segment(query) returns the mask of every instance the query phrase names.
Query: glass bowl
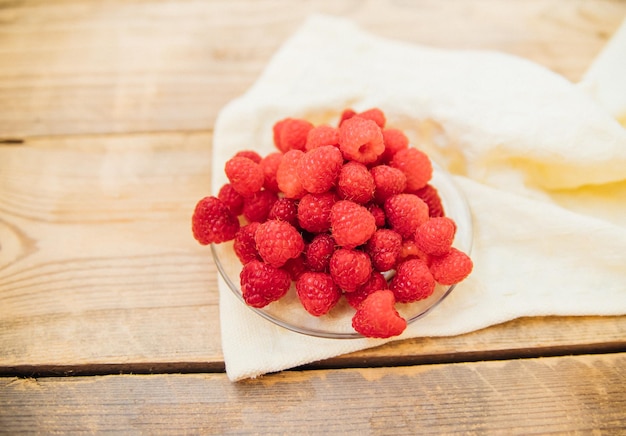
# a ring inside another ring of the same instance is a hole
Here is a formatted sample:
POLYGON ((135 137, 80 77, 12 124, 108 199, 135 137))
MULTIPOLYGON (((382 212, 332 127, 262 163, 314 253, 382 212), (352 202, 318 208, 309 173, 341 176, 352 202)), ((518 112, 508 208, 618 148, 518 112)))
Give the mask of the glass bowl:
MULTIPOLYGON (((347 339, 364 338, 353 330, 351 322, 355 311, 344 298, 328 313, 320 317, 316 317, 306 312, 297 297, 294 284, 283 298, 270 304, 263 308, 255 308, 247 305, 243 299, 239 284, 239 275, 243 267, 234 253, 231 242, 211 245, 212 254, 220 274, 231 291, 251 312, 251 316, 260 316, 273 323, 291 331, 311 336, 338 339, 347 339)), ((469 255, 472 247, 473 231, 471 215, 466 199, 455 183, 451 176, 433 162, 433 176, 430 182, 438 191, 441 198, 446 216, 454 220, 457 225, 457 230, 453 246, 469 255)), ((437 284, 434 292, 430 297, 416 302, 396 305, 397 311, 407 320, 408 326, 425 316, 453 291, 455 285, 450 286, 437 284)))

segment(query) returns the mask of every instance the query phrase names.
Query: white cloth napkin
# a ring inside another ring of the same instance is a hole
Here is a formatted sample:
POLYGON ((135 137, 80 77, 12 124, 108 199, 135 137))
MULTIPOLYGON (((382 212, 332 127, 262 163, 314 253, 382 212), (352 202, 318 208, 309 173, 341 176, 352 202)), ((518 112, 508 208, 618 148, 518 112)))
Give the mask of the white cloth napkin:
MULTIPOLYGON (((271 128, 276 121, 288 116, 307 118, 314 123, 336 122, 340 111, 349 106, 358 111, 379 106, 387 115, 388 125, 401 128, 452 174, 469 201, 474 223, 473 272, 430 314, 409 326, 400 338, 457 335, 523 316, 566 315, 626 315, 626 130, 582 89, 544 68, 526 60, 499 53, 479 51, 445 51, 388 40, 365 33, 346 20, 314 15, 281 47, 251 90, 222 109, 214 129, 213 190, 225 183, 224 163, 236 150, 253 148, 265 155, 273 150, 271 128)), ((259 375, 382 344, 388 340, 361 339, 339 340, 305 336, 277 327, 250 311, 232 294, 220 276, 219 281, 222 344, 227 374, 232 381, 259 375)))

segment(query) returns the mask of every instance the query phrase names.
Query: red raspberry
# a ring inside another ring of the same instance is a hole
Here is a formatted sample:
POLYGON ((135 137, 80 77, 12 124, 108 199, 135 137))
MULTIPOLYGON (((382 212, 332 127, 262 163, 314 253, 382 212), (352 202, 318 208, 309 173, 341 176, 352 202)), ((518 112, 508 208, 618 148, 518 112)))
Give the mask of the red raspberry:
POLYGON ((414 191, 423 187, 429 182, 432 177, 433 168, 429 157, 423 152, 415 148, 409 148, 399 151, 395 154, 390 163, 392 167, 400 169, 406 176, 407 180, 407 190, 414 191))
POLYGON ((374 121, 355 116, 343 122, 340 127, 340 138, 339 142, 344 158, 366 164, 375 162, 380 154, 384 151, 384 144, 381 129, 374 121))
POLYGON ((366 337, 377 338, 387 338, 399 335, 406 329, 407 324, 405 319, 401 317, 395 308, 395 303, 394 294, 388 290, 379 290, 370 294, 360 305, 352 320, 352 327, 359 333, 366 337))
POLYGON ((216 197, 211 196, 201 199, 196 206, 192 218, 192 232, 195 238, 200 244, 205 245, 213 243, 221 243, 233 239, 240 226, 238 219, 230 210, 227 205, 216 197))
POLYGON ((316 127, 315 127, 308 132, 305 148, 308 151, 318 147, 325 146, 325 145, 338 146, 339 140, 339 129, 337 128, 326 125, 321 125, 316 127))
POLYGON ((277 149, 281 150, 281 154, 283 153, 281 148, 280 145, 280 137, 282 129, 288 122, 290 118, 285 118, 275 123, 272 128, 273 134, 273 142, 277 149))
POLYGON ((234 190, 245 197, 250 196, 258 191, 262 188, 264 181, 263 169, 258 164, 246 157, 237 156, 232 158, 225 163, 225 172, 234 190))
POLYGON ((473 262, 469 256, 456 248, 452 247, 449 252, 441 256, 433 257, 430 267, 430 270, 436 281, 445 285, 452 285, 458 283, 466 278, 471 272, 473 268, 473 262))
POLYGON ((372 273, 372 267, 370 259, 368 255, 362 251, 350 249, 340 248, 335 251, 331 257, 329 266, 331 275, 336 284, 342 289, 347 292, 351 292, 355 290, 366 282, 372 273))
POLYGON ((264 261, 273 266, 278 267, 283 266, 288 259, 298 257, 304 249, 304 241, 298 230, 288 223, 284 221, 276 220, 268 220, 260 225, 255 233, 255 242, 260 255, 264 261))
POLYGON ((380 109, 376 108, 372 108, 365 111, 358 113, 357 116, 366 119, 374 121, 381 129, 385 126, 386 122, 386 118, 384 114, 380 109))
POLYGON ((394 294, 397 302, 408 303, 413 302, 427 298, 434 292, 435 286, 435 280, 428 267, 422 260, 416 259, 411 259, 403 262, 398 265, 395 276, 391 280, 389 288, 394 294))
POLYGON ((357 309, 367 296, 374 292, 379 290, 388 289, 388 284, 384 276, 379 271, 373 271, 369 279, 355 291, 346 293, 344 295, 349 304, 354 308, 357 309))
POLYGON ((402 150, 407 149, 409 145, 409 141, 407 137, 401 130, 395 129, 384 129, 382 132, 385 146, 385 150, 381 156, 381 160, 384 164, 390 162, 393 157, 398 151, 402 150))
POLYGON ((371 203, 366 207, 375 218, 375 222, 378 229, 379 228, 385 227, 386 223, 386 216, 384 210, 378 205, 374 203, 371 203))
POLYGON ((311 271, 320 272, 328 271, 330 259, 335 250, 335 241, 329 234, 322 233, 315 236, 305 249, 304 256, 305 260, 305 264, 311 271))
POLYGON ((242 213, 248 222, 253 222, 255 221, 262 222, 266 220, 271 209, 274 204, 278 199, 277 194, 271 191, 261 190, 251 196, 244 199, 243 209, 242 213))
POLYGON ((243 150, 238 152, 234 155, 237 157, 246 157, 248 158, 257 164, 261 162, 262 158, 256 151, 252 150, 243 150))
POLYGON ((275 124, 273 128, 274 134, 274 141, 276 146, 281 152, 285 153, 290 150, 304 150, 308 133, 314 126, 309 122, 303 119, 287 118, 275 124))
POLYGON ((287 272, 257 260, 253 260, 245 264, 240 274, 240 279, 242 295, 246 303, 253 307, 260 308, 265 306, 270 303, 279 299, 285 295, 291 286, 291 280, 287 272))
POLYGON ((418 196, 428 205, 429 209, 429 217, 440 217, 445 216, 445 214, 442 202, 437 190, 434 186, 428 184, 412 193, 418 196))
POLYGON ((230 183, 227 183, 222 186, 219 191, 217 197, 228 206, 231 211, 233 215, 238 216, 242 214, 243 208, 243 204, 244 198, 238 193, 234 189, 230 183))
POLYGON ((403 172, 398 169, 385 165, 379 165, 372 168, 370 171, 374 180, 375 186, 374 199, 380 204, 384 204, 386 199, 394 195, 404 192, 406 185, 406 177, 403 172))
POLYGON ((253 222, 240 228, 238 232, 236 233, 233 244, 233 248, 235 253, 243 265, 253 260, 261 260, 256 245, 254 237, 256 231, 260 224, 259 222, 253 222))
POLYGON ((337 303, 342 295, 341 291, 329 274, 321 272, 304 272, 296 282, 296 288, 297 294, 302 304, 306 311, 315 316, 321 316, 329 312, 337 303))
POLYGON ((422 224, 428 220, 428 206, 418 196, 411 194, 403 193, 392 196, 385 201, 384 208, 386 213, 387 221, 392 229, 396 231, 404 238, 412 238, 418 226, 422 224))
POLYGON ((356 113, 354 110, 347 108, 349 109, 345 109, 341 114, 338 124, 340 127, 342 123, 348 119, 349 119, 356 115, 356 113))
POLYGON ((402 249, 402 237, 395 231, 387 229, 378 229, 368 241, 365 248, 371 259, 374 269, 381 272, 385 272, 394 268, 402 249))
POLYGON ((279 189, 283 192, 284 196, 288 198, 301 198, 306 192, 300 181, 298 173, 299 169, 299 161, 304 156, 304 152, 300 150, 290 150, 283 155, 276 174, 276 178, 279 189))
POLYGON ((372 235, 376 230, 376 222, 374 216, 363 206, 348 200, 339 200, 332 206, 330 214, 331 233, 337 244, 347 248, 352 248, 364 244, 372 235))
POLYGON ((335 183, 343 164, 343 156, 337 147, 327 145, 318 147, 306 152, 298 162, 299 177, 302 185, 307 192, 318 194, 323 193, 329 190, 335 183))
POLYGON ((365 165, 357 162, 349 162, 344 164, 340 171, 337 183, 337 191, 340 198, 353 201, 360 204, 364 204, 370 201, 373 197, 375 187, 373 178, 369 171, 365 165))
POLYGON ((415 234, 415 242, 417 247, 424 252, 431 255, 438 256, 444 255, 449 251, 454 239, 456 229, 456 225, 453 220, 447 217, 436 217, 430 219, 418 227, 415 234))
POLYGON ((279 152, 275 152, 269 154, 262 159, 259 165, 260 165, 263 171, 264 175, 264 185, 263 185, 265 189, 274 192, 279 192, 280 190, 276 179, 278 168, 282 159, 283 154, 279 152))
POLYGON ((286 198, 279 198, 273 205, 268 215, 267 219, 276 219, 285 221, 289 223, 295 227, 299 227, 297 216, 297 209, 298 205, 297 201, 292 199, 286 198))
POLYGON ((305 264, 304 254, 297 256, 299 257, 288 259, 287 262, 281 268, 289 273, 291 280, 296 281, 302 274, 308 270, 305 264))
POLYGON ((335 194, 331 192, 320 194, 307 194, 298 202, 298 221, 301 228, 312 233, 320 233, 330 231, 331 223, 330 218, 331 214, 331 210, 336 201, 335 194))

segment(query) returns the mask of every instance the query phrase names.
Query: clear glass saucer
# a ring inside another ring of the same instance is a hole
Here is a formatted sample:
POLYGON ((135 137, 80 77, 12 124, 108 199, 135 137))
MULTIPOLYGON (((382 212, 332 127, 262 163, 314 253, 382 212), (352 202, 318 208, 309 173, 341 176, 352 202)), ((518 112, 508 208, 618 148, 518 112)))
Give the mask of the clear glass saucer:
MULTIPOLYGON (((219 272, 232 292, 250 311, 250 316, 260 316, 277 325, 291 331, 310 336, 338 339, 349 339, 362 338, 363 336, 353 330, 351 322, 355 311, 344 298, 327 314, 317 318, 306 311, 299 301, 293 285, 287 294, 281 300, 274 302, 263 308, 255 308, 247 305, 243 299, 239 284, 239 275, 243 267, 234 253, 231 242, 211 245, 211 250, 219 272)), ((434 172, 430 182, 438 191, 441 198, 446 216, 454 220, 457 225, 457 230, 453 246, 469 255, 472 247, 473 237, 473 225, 470 211, 466 198, 456 185, 451 176, 433 162, 434 172)), ((407 321, 409 325, 421 319, 432 310, 454 290, 455 285, 449 286, 437 284, 434 293, 426 299, 412 303, 396 305, 397 310, 407 321)))

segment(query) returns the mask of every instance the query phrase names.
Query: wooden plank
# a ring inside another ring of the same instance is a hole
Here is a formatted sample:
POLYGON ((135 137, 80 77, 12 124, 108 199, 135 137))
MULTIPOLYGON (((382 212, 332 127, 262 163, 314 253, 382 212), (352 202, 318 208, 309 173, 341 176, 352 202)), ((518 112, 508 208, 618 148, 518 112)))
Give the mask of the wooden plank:
POLYGON ((70 433, 179 434, 184 433, 231 434, 449 434, 457 432, 464 434, 575 434, 620 434, 626 430, 626 354, 566 357, 389 368, 312 371, 290 371, 236 383, 229 382, 223 374, 147 375, 27 379, 11 378, 0 379, 0 428, 9 435, 22 432, 43 433, 70 433))
POLYGON ((120 137, 82 137, 30 140, 18 146, 0 147, 0 295, 0 358, 2 364, 27 363, 82 364, 95 361, 107 362, 175 360, 182 355, 197 360, 221 356, 217 310, 216 269, 209 252, 194 241, 190 229, 190 217, 197 200, 210 192, 210 133, 131 135, 120 137))
POLYGON ((374 34, 437 47, 459 49, 491 49, 522 56, 544 65, 571 80, 578 80, 626 15, 626 3, 612 0, 582 1, 556 0, 504 1, 422 0, 411 2, 362 2, 326 0, 314 2, 292 2, 284 0, 250 1, 215 0, 208 2, 186 1, 175 2, 145 1, 96 3, 77 1, 0 2, 0 139, 19 139, 27 136, 211 129, 220 108, 247 89, 254 81, 281 43, 293 33, 308 15, 318 12, 346 17, 374 34))

